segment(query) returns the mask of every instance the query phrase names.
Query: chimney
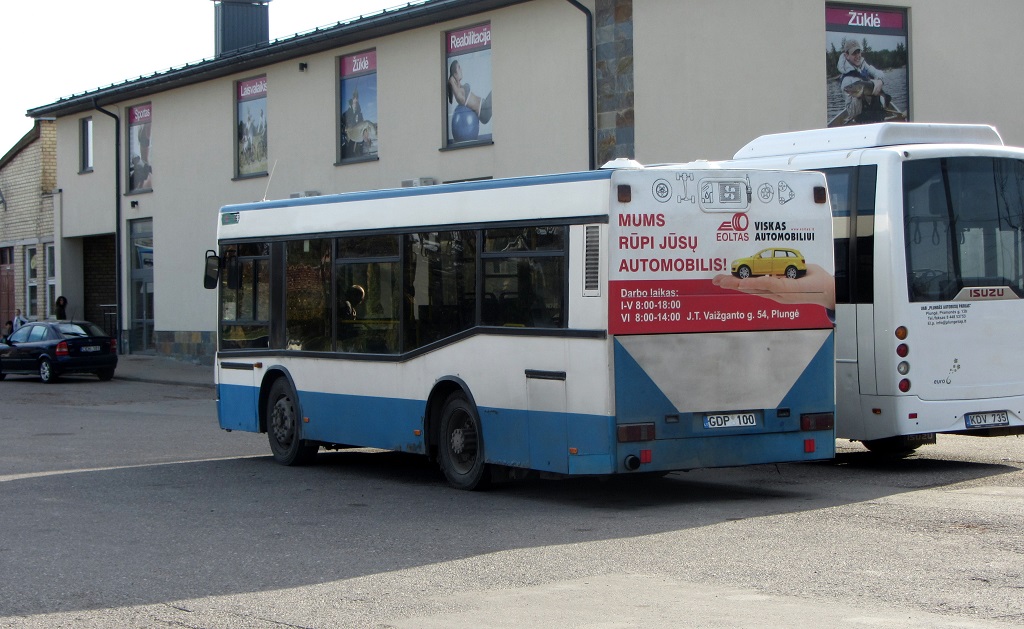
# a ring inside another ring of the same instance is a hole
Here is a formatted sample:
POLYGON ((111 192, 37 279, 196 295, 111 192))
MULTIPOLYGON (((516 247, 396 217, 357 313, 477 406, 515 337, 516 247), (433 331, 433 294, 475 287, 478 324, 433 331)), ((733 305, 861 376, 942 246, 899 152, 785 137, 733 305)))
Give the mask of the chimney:
POLYGON ((269 29, 268 4, 271 0, 215 0, 215 51, 216 57, 250 46, 269 43, 269 29))

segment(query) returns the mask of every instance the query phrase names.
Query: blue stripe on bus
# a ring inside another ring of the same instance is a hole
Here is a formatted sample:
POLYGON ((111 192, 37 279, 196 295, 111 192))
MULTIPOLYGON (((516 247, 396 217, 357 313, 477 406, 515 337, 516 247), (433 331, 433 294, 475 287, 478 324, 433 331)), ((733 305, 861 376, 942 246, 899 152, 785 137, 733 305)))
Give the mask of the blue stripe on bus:
POLYGON ((244 211, 362 201, 381 199, 421 196, 459 192, 500 189, 571 182, 611 179, 612 169, 593 171, 484 180, 427 186, 355 192, 301 198, 276 200, 223 206, 219 213, 231 213, 244 211))

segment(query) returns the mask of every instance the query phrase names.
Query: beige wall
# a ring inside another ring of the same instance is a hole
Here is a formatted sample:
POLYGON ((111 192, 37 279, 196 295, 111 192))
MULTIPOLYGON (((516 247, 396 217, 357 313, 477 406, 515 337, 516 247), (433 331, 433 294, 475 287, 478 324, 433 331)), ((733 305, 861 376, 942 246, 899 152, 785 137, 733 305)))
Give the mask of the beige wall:
MULTIPOLYGON (((123 221, 152 217, 154 229, 155 330, 214 330, 216 294, 201 287, 204 251, 215 248, 217 210, 224 204, 288 197, 292 193, 316 189, 322 194, 401 186, 401 180, 428 176, 440 181, 584 170, 588 167, 586 32, 583 14, 563 0, 544 0, 268 66, 263 69, 107 106, 121 117, 123 138, 127 107, 152 102, 151 160, 153 167, 153 191, 122 198, 123 221), (494 94, 493 145, 443 151, 446 71, 442 41, 443 31, 490 20, 493 34, 492 63, 494 94), (337 57, 370 48, 378 50, 379 161, 335 166, 338 108, 337 57), (268 154, 272 176, 234 181, 234 81, 265 73, 268 80, 268 154)), ((92 173, 79 175, 78 120, 85 114, 60 120, 60 185, 64 190, 63 239, 114 232, 113 120, 93 111, 96 164, 92 173)))
MULTIPOLYGON (((819 0, 761 0, 755 4, 742 0, 634 0, 636 159, 645 163, 729 158, 745 143, 761 134, 821 127, 825 125, 825 3, 819 0)), ((866 4, 908 8, 911 110, 912 120, 919 122, 970 122, 996 125, 1007 144, 1024 144, 1024 123, 1019 114, 1024 85, 1011 76, 1009 56, 1024 23, 1024 4, 1016 0, 979 0, 967 4, 954 0, 907 0, 899 3, 882 0, 866 4)))
MULTIPOLYGON (((586 25, 583 14, 564 0, 534 0, 496 11, 373 40, 110 106, 124 120, 128 106, 152 102, 153 191, 123 197, 123 220, 153 218, 155 236, 156 331, 209 331, 214 328, 215 294, 200 288, 203 253, 214 247, 217 209, 224 204, 285 197, 312 189, 324 194, 399 186, 402 180, 427 176, 442 181, 584 170, 589 166, 586 25), (491 22, 494 96, 493 145, 442 151, 445 113, 443 32, 484 21, 491 22), (379 160, 336 167, 338 101, 337 58, 370 48, 378 52, 379 160), (234 81, 264 73, 268 76, 268 153, 272 176, 234 181, 234 81)), ((633 74, 636 160, 647 163, 727 158, 752 138, 766 133, 818 127, 825 125, 825 2, 817 0, 715 0, 634 0, 632 6, 632 49, 620 49, 617 70, 633 74)), ((1024 144, 1024 123, 1017 114, 1024 84, 1011 76, 1006 59, 1024 21, 1024 4, 1016 0, 977 0, 969 5, 951 0, 878 1, 873 4, 909 8, 912 116, 915 121, 980 122, 996 125, 1008 143, 1024 144)), ((58 186, 64 190, 58 234, 65 239, 114 232, 113 120, 94 111, 95 171, 79 175, 78 114, 58 120, 58 186)), ((628 17, 628 4, 616 5, 616 17, 628 17)), ((81 278, 65 263, 65 277, 81 278)))

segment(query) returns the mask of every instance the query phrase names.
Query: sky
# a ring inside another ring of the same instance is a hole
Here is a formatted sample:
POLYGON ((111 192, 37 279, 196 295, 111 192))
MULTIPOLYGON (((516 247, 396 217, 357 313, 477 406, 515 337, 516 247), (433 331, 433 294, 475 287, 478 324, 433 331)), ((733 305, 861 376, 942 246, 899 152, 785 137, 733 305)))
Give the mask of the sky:
MULTIPOLYGON (((0 94, 0 157, 8 151, 32 128, 33 120, 25 115, 26 111, 68 97, 215 56, 214 4, 213 0, 41 0, 33 2, 4 0, 0 20, 0 75, 4 89, 0 94)), ((408 4, 408 0, 270 0, 269 7, 270 40, 408 4)))

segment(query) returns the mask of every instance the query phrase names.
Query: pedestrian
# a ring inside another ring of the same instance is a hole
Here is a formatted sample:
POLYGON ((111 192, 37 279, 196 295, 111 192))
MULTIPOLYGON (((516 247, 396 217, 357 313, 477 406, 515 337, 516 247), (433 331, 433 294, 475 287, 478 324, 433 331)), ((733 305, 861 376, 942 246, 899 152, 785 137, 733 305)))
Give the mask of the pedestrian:
POLYGON ((28 319, 22 316, 22 313, 20 309, 16 309, 15 317, 12 322, 12 332, 15 331, 27 323, 28 323, 28 319))
POLYGON ((12 321, 8 321, 4 324, 3 339, 5 342, 13 331, 13 325, 12 321))
POLYGON ((57 320, 67 320, 67 299, 63 296, 58 296, 55 302, 55 312, 57 320))

